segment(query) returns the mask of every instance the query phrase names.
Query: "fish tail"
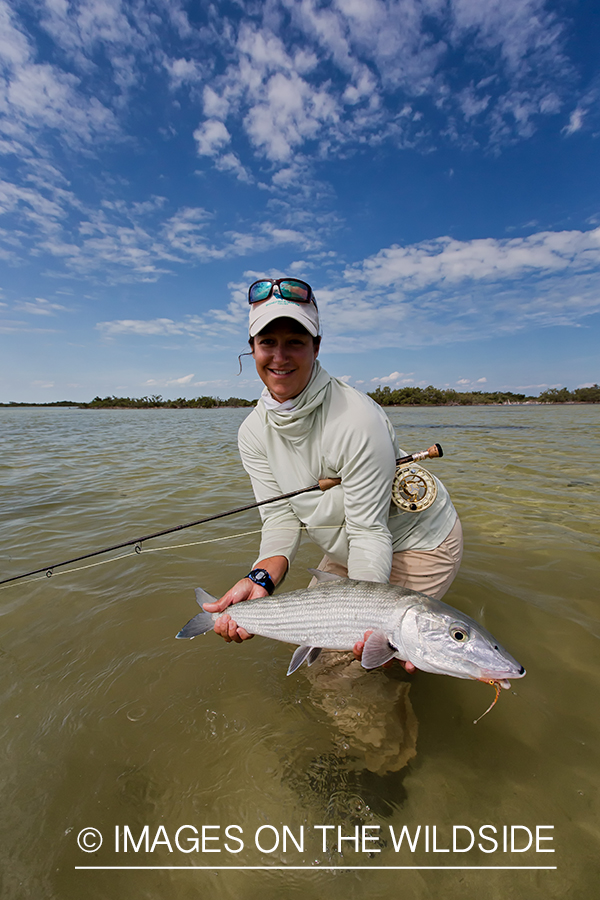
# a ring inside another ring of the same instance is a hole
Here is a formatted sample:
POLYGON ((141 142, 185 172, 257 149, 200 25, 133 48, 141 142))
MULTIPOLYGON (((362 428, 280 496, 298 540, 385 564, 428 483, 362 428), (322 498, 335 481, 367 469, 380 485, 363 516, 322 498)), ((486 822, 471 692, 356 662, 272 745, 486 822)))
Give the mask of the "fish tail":
POLYGON ((190 639, 198 635, 203 634, 213 629, 214 621, 213 615, 203 610, 186 623, 186 624, 175 637, 182 639, 190 639))

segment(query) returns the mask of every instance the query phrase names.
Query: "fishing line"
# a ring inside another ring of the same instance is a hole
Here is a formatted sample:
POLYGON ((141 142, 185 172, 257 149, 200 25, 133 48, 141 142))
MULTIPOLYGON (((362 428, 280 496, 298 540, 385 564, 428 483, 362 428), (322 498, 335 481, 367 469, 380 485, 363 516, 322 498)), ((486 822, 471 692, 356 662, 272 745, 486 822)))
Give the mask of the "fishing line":
MULTIPOLYGON (((200 541, 191 542, 184 544, 137 550, 104 560, 55 573, 49 568, 44 576, 37 578, 32 578, 28 584, 43 580, 77 572, 108 564, 137 555, 152 553, 165 552, 170 550, 206 544, 248 536, 256 534, 260 534, 261 530, 257 530, 200 541)), ((1 591, 14 585, 5 583, 0 588, 1 591)))
MULTIPOLYGON (((111 563, 137 555, 153 553, 167 552, 171 550, 197 546, 261 534, 262 528, 250 531, 209 539, 176 545, 170 545, 156 548, 136 549, 130 552, 104 560, 55 573, 49 568, 44 575, 38 578, 33 578, 25 583, 30 584, 56 577, 86 570, 111 563)), ((329 528, 337 528, 337 525, 322 525, 318 526, 311 526, 311 530, 329 528)), ((15 586, 11 583, 5 583, 0 586, 0 591, 15 586)), ((302 523, 299 530, 307 532, 308 528, 302 523)), ((291 529, 279 529, 283 530, 293 530, 291 529)))
MULTIPOLYGON (((24 578, 43 573, 48 577, 54 576, 54 569, 72 564, 90 558, 127 547, 134 546, 135 552, 140 553, 144 542, 182 530, 253 509, 269 504, 318 490, 325 491, 341 483, 341 478, 325 478, 310 486, 282 494, 277 496, 209 516, 198 520, 159 531, 137 538, 84 554, 75 558, 44 566, 35 570, 0 580, 0 587, 24 578)), ((424 451, 417 452, 396 460, 397 466, 401 467, 409 463, 428 458, 437 458, 443 456, 441 444, 437 443, 424 451)), ((394 499, 395 504, 401 507, 401 503, 394 499)), ((413 509, 413 504, 402 508, 413 509)))

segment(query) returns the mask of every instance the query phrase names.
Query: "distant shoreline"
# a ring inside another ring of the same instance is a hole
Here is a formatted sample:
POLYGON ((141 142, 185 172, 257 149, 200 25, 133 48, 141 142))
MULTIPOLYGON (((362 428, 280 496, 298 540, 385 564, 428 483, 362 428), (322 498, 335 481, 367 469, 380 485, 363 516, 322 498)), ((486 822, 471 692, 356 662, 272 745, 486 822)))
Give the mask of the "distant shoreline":
MULTIPOLYGON (((393 390, 386 385, 366 394, 382 407, 400 408, 480 406, 585 405, 600 403, 600 386, 595 384, 571 391, 567 388, 551 388, 541 392, 537 397, 510 391, 457 391, 453 389, 440 389, 430 385, 425 388, 407 386, 393 390)), ((121 409, 190 409, 253 408, 258 403, 258 399, 248 400, 237 397, 222 398, 207 396, 192 398, 163 399, 160 394, 140 397, 120 397, 110 395, 103 398, 96 396, 90 403, 65 400, 45 403, 35 402, 18 402, 0 403, 0 408, 32 408, 121 409)))
MULTIPOLYGON (((150 406, 98 406, 65 402, 43 403, 0 403, 0 409, 48 408, 74 410, 136 411, 161 410, 180 410, 184 409, 207 410, 232 409, 252 409, 256 404, 255 400, 246 406, 222 403, 214 406, 190 406, 170 404, 150 406)), ((452 403, 403 403, 382 405, 384 409, 391 409, 464 408, 502 408, 518 406, 523 407, 540 406, 545 407, 558 406, 584 406, 597 405, 598 401, 551 401, 529 400, 525 401, 465 403, 456 402, 452 403)))

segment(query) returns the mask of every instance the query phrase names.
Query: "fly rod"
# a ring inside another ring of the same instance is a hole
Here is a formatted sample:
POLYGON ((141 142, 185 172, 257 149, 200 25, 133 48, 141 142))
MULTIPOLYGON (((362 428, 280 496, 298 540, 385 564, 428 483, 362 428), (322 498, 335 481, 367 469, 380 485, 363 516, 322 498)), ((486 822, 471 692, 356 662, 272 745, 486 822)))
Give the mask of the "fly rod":
MULTIPOLYGON (((332 487, 341 483, 341 478, 324 478, 310 486, 216 514, 188 523, 176 526, 104 548, 64 561, 50 565, 0 581, 0 585, 16 581, 27 577, 45 572, 48 578, 52 576, 54 569, 133 545, 137 553, 141 552, 143 542, 239 513, 316 490, 326 491, 332 487)), ((396 460, 396 465, 403 465, 429 458, 438 458, 444 456, 441 444, 437 443, 426 450, 409 455, 396 460)))

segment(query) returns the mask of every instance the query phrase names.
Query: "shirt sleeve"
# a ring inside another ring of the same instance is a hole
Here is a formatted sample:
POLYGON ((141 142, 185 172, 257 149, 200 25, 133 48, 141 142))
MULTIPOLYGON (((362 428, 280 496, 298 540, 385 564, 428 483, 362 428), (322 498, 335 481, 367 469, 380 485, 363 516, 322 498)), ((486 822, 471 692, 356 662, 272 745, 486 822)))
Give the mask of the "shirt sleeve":
MULTIPOLYGON (((301 540, 301 524, 287 500, 283 500, 258 508, 263 522, 259 555, 255 562, 274 556, 285 556, 291 565, 301 540)), ((259 438, 254 432, 246 419, 238 432, 238 444, 242 463, 251 480, 253 491, 257 501, 269 499, 283 493, 270 468, 265 450, 259 438)))
POLYGON ((356 410, 349 406, 342 415, 333 417, 327 422, 332 438, 328 446, 335 447, 337 458, 333 457, 330 462, 341 477, 344 496, 345 526, 348 542, 348 573, 350 578, 387 583, 390 576, 392 561, 392 536, 388 527, 392 483, 395 471, 397 447, 393 430, 386 416, 376 407, 372 408, 366 397, 360 409, 356 410))

